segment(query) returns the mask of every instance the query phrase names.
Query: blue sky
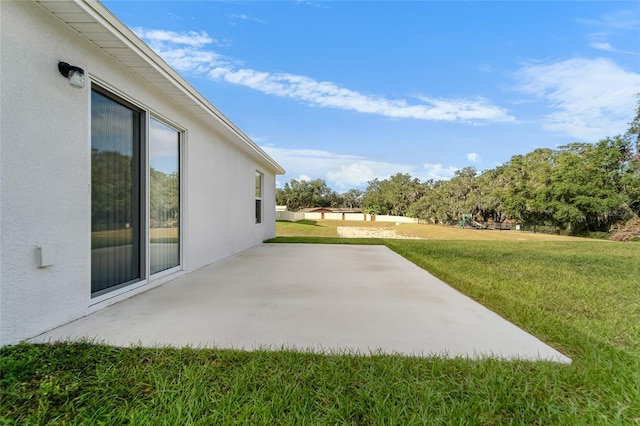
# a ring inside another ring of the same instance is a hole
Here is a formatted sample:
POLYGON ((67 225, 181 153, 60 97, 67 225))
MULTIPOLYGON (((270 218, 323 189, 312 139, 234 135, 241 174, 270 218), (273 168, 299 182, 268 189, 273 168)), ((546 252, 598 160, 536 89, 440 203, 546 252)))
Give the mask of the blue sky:
POLYGON ((323 179, 338 193, 353 188, 364 189, 372 178, 383 179, 399 171, 421 179, 449 179, 456 170, 472 165, 482 172, 542 146, 553 148, 575 141, 591 142, 625 132, 634 113, 640 91, 640 3, 636 1, 453 1, 106 1, 102 2, 121 20, 130 27, 209 100, 287 170, 287 175, 277 177, 280 188, 291 179, 323 179))

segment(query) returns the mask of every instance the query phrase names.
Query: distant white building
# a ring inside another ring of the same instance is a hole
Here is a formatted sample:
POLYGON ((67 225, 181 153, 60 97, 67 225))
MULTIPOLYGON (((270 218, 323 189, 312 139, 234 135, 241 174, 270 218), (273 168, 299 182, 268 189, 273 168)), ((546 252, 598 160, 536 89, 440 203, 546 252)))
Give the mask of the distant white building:
POLYGON ((16 343, 250 247, 275 236, 275 176, 285 171, 101 4, 94 0, 35 1, 0 1, 0 225, 0 346, 16 343))

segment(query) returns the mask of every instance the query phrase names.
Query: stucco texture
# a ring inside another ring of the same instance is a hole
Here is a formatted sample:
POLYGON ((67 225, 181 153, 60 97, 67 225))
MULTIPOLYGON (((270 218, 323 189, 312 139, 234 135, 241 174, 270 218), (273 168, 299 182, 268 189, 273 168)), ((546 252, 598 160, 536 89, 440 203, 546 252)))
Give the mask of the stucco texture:
POLYGON ((275 235, 275 173, 220 120, 207 119, 205 113, 198 115, 164 94, 36 3, 29 1, 0 1, 0 33, 2 50, 0 56, 0 163, 1 185, 0 205, 1 237, 0 286, 0 345, 13 344, 55 327, 253 246, 275 235), (134 103, 149 114, 171 123, 183 131, 182 164, 182 265, 173 275, 143 280, 135 286, 92 300, 90 259, 91 239, 91 183, 90 96, 92 84, 96 84, 134 103), (83 89, 72 88, 56 69, 60 60, 86 69, 87 83, 83 89), (256 225, 254 215, 254 178, 256 170, 265 174, 263 223, 256 225), (41 245, 52 248, 56 258, 52 266, 38 268, 38 249, 41 245))

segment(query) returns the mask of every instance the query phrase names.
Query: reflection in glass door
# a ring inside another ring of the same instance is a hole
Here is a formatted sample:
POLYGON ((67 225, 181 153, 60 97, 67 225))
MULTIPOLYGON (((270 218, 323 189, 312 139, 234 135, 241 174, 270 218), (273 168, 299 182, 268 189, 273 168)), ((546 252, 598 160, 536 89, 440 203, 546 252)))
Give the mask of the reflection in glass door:
POLYGON ((180 226, 180 170, 179 165, 180 133, 174 129, 151 117, 149 127, 149 252, 150 274, 152 274, 178 266, 180 262, 180 237, 179 232, 180 226))
POLYGON ((136 110, 93 89, 91 95, 91 274, 92 281, 91 288, 92 295, 98 295, 106 291, 141 279, 140 185, 140 145, 141 135, 140 128, 141 112, 136 110))
POLYGON ((124 286, 141 281, 152 274, 171 269, 180 265, 180 132, 154 118, 148 118, 148 132, 145 125, 147 114, 129 103, 94 86, 91 96, 91 295, 95 297, 124 286))

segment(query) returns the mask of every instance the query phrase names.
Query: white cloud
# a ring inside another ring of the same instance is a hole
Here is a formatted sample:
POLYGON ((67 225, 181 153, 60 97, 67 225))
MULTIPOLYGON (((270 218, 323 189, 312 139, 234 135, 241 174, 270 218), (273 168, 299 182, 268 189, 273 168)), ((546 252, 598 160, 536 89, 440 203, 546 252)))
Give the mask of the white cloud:
POLYGON ((202 47, 211 44, 222 45, 224 44, 212 38, 205 32, 199 32, 191 31, 178 33, 171 31, 147 29, 139 27, 134 29, 134 32, 148 43, 150 47, 174 68, 181 72, 200 73, 205 73, 210 71, 213 67, 229 65, 229 59, 218 53, 212 50, 202 49, 202 47))
POLYGON ((479 154, 475 153, 468 153, 467 156, 468 161, 478 164, 481 162, 481 158, 479 154))
POLYGON ((449 121, 459 120, 462 121, 475 121, 510 122, 515 120, 512 116, 508 115, 507 110, 490 105, 486 99, 482 98, 466 99, 454 100, 438 99, 426 97, 419 97, 430 106, 430 108, 425 106, 422 112, 423 114, 422 119, 431 119, 449 121))
POLYGON ((363 185, 372 180, 376 177, 370 165, 356 162, 346 165, 341 165, 340 170, 327 172, 327 180, 335 182, 342 182, 344 184, 359 186, 363 185))
POLYGON ((614 53, 619 53, 623 54, 640 56, 640 52, 636 52, 628 51, 620 49, 614 47, 608 42, 591 41, 588 46, 594 49, 601 50, 614 53))
POLYGON ((313 180, 310 176, 302 174, 298 177, 298 181, 302 181, 309 182, 313 180))
POLYGON ((313 179, 325 179, 329 186, 339 192, 345 191, 352 188, 365 188, 368 182, 374 179, 385 179, 396 173, 412 173, 415 167, 404 164, 381 162, 358 156, 332 153, 328 151, 307 149, 287 149, 269 145, 261 147, 287 170, 289 176, 304 176, 313 179))
POLYGON ((296 3, 299 4, 316 8, 328 8, 327 6, 327 2, 325 1, 305 1, 297 0, 296 3))
POLYGON ((636 30, 640 29, 640 14, 637 9, 623 9, 604 14, 597 20, 590 20, 584 19, 580 21, 586 24, 610 31, 619 30, 627 31, 628 30, 636 30))
POLYGON ((488 122, 512 122, 516 120, 505 109, 491 104, 487 99, 481 98, 459 99, 446 99, 427 97, 418 97, 419 103, 411 103, 404 99, 388 99, 383 96, 369 95, 345 88, 336 83, 316 80, 307 76, 276 72, 265 72, 239 66, 237 62, 203 47, 216 42, 204 32, 195 32, 179 33, 168 31, 138 28, 136 32, 173 67, 184 72, 206 73, 210 79, 251 88, 266 94, 293 99, 314 106, 339 109, 394 118, 407 118, 421 120, 444 121, 455 121, 471 123, 488 122))
POLYGON ((608 51, 612 51, 615 50, 609 42, 603 42, 593 41, 589 43, 589 47, 600 50, 608 51))
POLYGON ((436 164, 426 163, 422 166, 427 170, 427 179, 440 180, 447 180, 453 177, 456 171, 461 169, 451 166, 445 168, 442 164, 438 163, 436 164))
POLYGON ((620 49, 613 46, 611 42, 612 34, 605 32, 599 32, 597 33, 593 33, 588 36, 589 41, 588 46, 594 49, 608 52, 612 53, 616 53, 628 55, 640 56, 640 52, 636 51, 636 52, 620 49))
POLYGON ((490 105, 487 100, 480 98, 465 100, 450 100, 425 97, 418 98, 425 103, 411 105, 405 100, 392 100, 381 97, 365 95, 330 82, 317 81, 309 77, 285 73, 275 73, 261 72, 246 68, 236 69, 231 66, 213 68, 209 74, 210 78, 248 87, 272 95, 300 100, 316 106, 333 108, 380 115, 395 118, 409 118, 422 120, 471 122, 476 121, 508 122, 514 120, 505 109, 490 105))
MULTIPOLYGON (((593 32, 588 35, 589 47, 599 50, 615 53, 629 55, 640 55, 640 51, 635 51, 625 50, 614 46, 611 39, 617 39, 618 44, 628 44, 629 40, 637 40, 637 34, 640 29, 640 14, 637 10, 627 9, 616 11, 602 15, 599 20, 582 20, 581 22, 591 27, 596 28, 597 32, 593 32)), ((637 42, 631 45, 637 47, 637 42)))
POLYGON ((452 166, 446 167, 441 164, 424 164, 422 169, 416 166, 406 164, 378 161, 359 156, 333 153, 328 151, 308 149, 297 149, 279 148, 272 145, 261 146, 269 155, 276 159, 287 171, 287 175, 281 178, 282 181, 288 181, 292 178, 303 180, 324 179, 330 187, 339 192, 343 192, 351 188, 365 189, 368 182, 374 179, 384 180, 397 173, 407 173, 422 181, 430 179, 439 180, 448 180, 460 169, 452 166))
POLYGON ((151 29, 147 29, 140 27, 132 29, 136 34, 151 44, 167 43, 176 44, 180 44, 193 47, 199 47, 213 43, 215 41, 205 32, 200 32, 190 31, 181 33, 172 31, 151 29))
POLYGON ((477 65, 477 69, 481 72, 486 73, 492 73, 495 71, 494 67, 488 64, 483 64, 478 66, 477 65))
POLYGON ((262 19, 249 16, 245 14, 232 14, 228 16, 229 19, 234 20, 251 21, 263 24, 266 24, 266 21, 262 20, 262 19))
POLYGON ((625 131, 635 109, 635 94, 640 92, 640 73, 624 70, 611 60, 602 58, 592 59, 575 58, 551 63, 539 63, 524 66, 515 74, 520 83, 519 90, 536 96, 545 101, 554 112, 546 116, 543 128, 548 131, 557 132, 588 141, 594 141, 604 137, 616 135, 625 131))

